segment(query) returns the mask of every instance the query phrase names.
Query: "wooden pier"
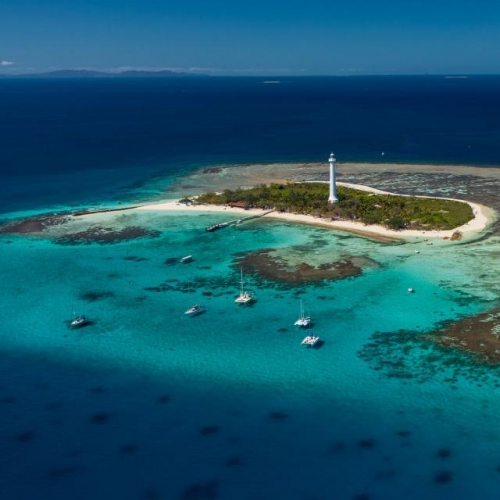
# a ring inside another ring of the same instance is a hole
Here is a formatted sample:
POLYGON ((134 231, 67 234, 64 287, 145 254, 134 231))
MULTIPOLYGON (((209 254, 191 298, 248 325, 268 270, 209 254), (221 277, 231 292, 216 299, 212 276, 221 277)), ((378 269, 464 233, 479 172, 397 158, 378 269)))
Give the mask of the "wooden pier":
POLYGON ((262 217, 274 211, 275 210, 269 210, 260 214, 256 214, 224 222, 214 224, 206 227, 205 230, 208 232, 212 232, 222 228, 230 226, 235 225, 248 220, 262 217))

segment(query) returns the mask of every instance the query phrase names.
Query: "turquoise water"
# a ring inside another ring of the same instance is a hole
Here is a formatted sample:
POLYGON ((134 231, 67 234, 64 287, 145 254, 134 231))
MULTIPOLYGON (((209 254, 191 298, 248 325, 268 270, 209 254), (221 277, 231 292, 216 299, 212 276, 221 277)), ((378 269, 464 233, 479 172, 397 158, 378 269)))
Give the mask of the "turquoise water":
MULTIPOLYGON (((469 245, 386 245, 323 229, 259 220, 207 235, 203 227, 221 220, 221 215, 122 212, 105 225, 146 226, 161 232, 158 237, 111 245, 61 246, 52 241, 20 236, 0 236, 0 498, 9 500, 42 499, 321 500, 496 498, 500 481, 498 372, 439 350, 418 338, 441 323, 498 307, 499 239, 493 236, 469 245), (246 272, 245 279, 259 298, 252 307, 237 307, 233 302, 239 288, 239 260, 242 253, 273 247, 276 256, 290 263, 319 264, 352 256, 364 265, 363 275, 334 282, 292 286, 263 281, 246 272), (325 342, 319 349, 306 349, 300 343, 305 334, 294 327, 302 300, 315 323, 313 331, 325 342), (67 326, 74 313, 87 315, 92 324, 72 332, 67 326), (207 313, 187 319, 183 312, 198 301, 207 313), (181 266, 179 257, 192 254, 194 262, 181 266)), ((259 78, 57 81, 20 80, 0 82, 0 191, 2 219, 70 208, 118 206, 161 196, 176 178, 208 165, 325 161, 332 148, 341 162, 355 161, 386 162, 495 165, 499 159, 499 77, 447 79, 440 77, 282 78, 282 85, 263 85, 259 78)), ((418 189, 452 192, 467 194, 467 183, 439 181, 415 176, 418 189)), ((395 188, 386 177, 383 189, 395 188)))
POLYGON ((207 234, 203 227, 222 218, 220 214, 143 212, 117 215, 116 223, 146 226, 159 230, 159 237, 118 244, 65 246, 32 237, 0 238, 1 312, 0 338, 2 427, 1 481, 6 498, 82 498, 281 499, 496 498, 500 480, 498 448, 498 386, 495 373, 463 361, 462 371, 457 375, 447 353, 413 338, 419 333, 430 331, 440 322, 491 309, 497 297, 495 277, 499 242, 493 239, 469 245, 384 244, 325 229, 259 220, 207 234), (239 257, 242 253, 271 247, 285 261, 319 263, 352 256, 371 260, 360 276, 332 282, 292 286, 245 277, 246 285, 257 293, 256 303, 246 308, 233 304, 239 289, 239 257), (299 314, 300 298, 314 321, 313 331, 325 342, 318 350, 300 345, 304 333, 293 325, 299 314), (73 312, 87 315, 92 324, 74 332, 67 327, 73 312), (204 305, 206 313, 188 319, 182 313, 195 302, 204 305), (195 261, 181 265, 179 258, 190 253, 195 261))

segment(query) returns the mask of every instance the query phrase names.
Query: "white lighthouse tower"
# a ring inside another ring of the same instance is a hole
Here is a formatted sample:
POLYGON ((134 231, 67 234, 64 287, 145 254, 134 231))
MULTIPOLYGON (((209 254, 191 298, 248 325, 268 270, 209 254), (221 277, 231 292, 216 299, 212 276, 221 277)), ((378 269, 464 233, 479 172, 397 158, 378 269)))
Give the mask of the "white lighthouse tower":
POLYGON ((337 203, 339 200, 336 193, 336 173, 335 168, 336 164, 336 160, 332 152, 329 157, 330 173, 330 186, 328 203, 337 203))

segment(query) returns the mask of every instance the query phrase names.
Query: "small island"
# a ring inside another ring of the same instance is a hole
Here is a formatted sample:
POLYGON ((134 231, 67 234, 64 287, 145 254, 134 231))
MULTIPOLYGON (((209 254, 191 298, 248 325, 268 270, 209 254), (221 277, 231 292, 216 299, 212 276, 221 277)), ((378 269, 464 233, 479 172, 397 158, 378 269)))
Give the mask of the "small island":
POLYGON ((359 184, 337 182, 335 155, 331 153, 328 159, 329 169, 329 181, 324 181, 325 175, 322 165, 309 164, 303 165, 259 165, 231 167, 209 167, 183 177, 176 189, 171 189, 169 200, 130 206, 72 212, 44 214, 20 220, 9 220, 0 225, 0 233, 9 234, 22 233, 48 237, 62 243, 109 243, 157 234, 135 226, 131 228, 125 223, 119 229, 116 218, 108 218, 109 212, 132 212, 136 210, 182 210, 211 212, 224 211, 238 213, 246 212, 245 216, 217 222, 205 229, 210 231, 248 220, 263 217, 285 220, 296 223, 315 225, 348 232, 383 242, 399 240, 416 241, 420 238, 453 241, 476 239, 493 220, 493 211, 477 203, 445 197, 432 197, 419 193, 414 195, 398 194, 359 184), (180 197, 174 202, 171 196, 175 191, 180 197), (104 226, 103 215, 110 226, 104 226), (214 191, 222 186, 223 191, 214 191))
POLYGON ((451 230, 466 224, 474 218, 473 208, 468 204, 461 201, 439 198, 394 195, 386 193, 363 190, 339 185, 337 189, 339 202, 328 203, 328 185, 320 182, 307 182, 305 183, 294 183, 262 185, 248 189, 225 190, 217 193, 211 192, 183 201, 196 204, 211 204, 250 209, 273 210, 277 212, 307 215, 327 220, 344 221, 354 221, 367 225, 379 225, 392 230, 451 230))

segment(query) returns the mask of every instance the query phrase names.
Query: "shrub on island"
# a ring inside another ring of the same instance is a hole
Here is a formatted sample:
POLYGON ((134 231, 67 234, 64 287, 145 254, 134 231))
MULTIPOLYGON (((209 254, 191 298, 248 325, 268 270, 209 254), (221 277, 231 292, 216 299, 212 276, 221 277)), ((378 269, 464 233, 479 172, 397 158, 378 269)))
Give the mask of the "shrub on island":
POLYGON ((296 183, 261 185, 248 189, 225 190, 217 193, 209 192, 197 197, 196 202, 221 205, 237 205, 246 208, 259 208, 265 210, 273 209, 277 211, 311 215, 334 220, 354 220, 368 225, 375 224, 398 230, 410 229, 427 230, 449 230, 461 226, 474 218, 473 210, 468 203, 446 199, 381 194, 358 190, 341 186, 337 186, 338 203, 328 204, 328 183, 296 183))

